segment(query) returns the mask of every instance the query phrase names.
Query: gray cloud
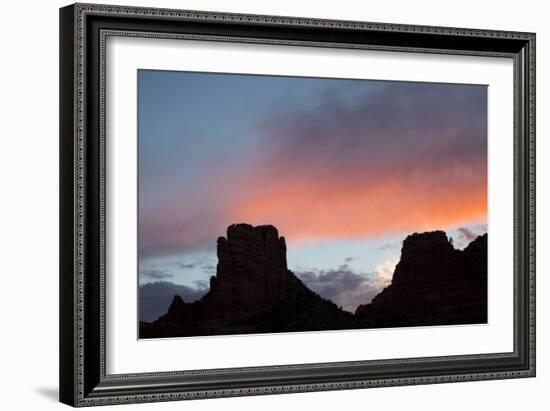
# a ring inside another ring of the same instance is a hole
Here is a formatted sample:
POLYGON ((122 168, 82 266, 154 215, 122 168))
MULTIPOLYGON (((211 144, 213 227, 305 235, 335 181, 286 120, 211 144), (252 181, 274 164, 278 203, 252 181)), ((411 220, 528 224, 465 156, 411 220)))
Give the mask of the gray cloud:
POLYGON ((486 232, 487 226, 483 224, 479 224, 471 227, 470 228, 466 227, 460 227, 456 229, 456 234, 455 238, 451 237, 454 241, 455 248, 459 249, 463 249, 466 247, 480 235, 486 232))
POLYGON ((192 302, 201 298, 209 290, 206 283, 196 282, 197 288, 193 288, 188 286, 175 284, 171 282, 163 281, 156 282, 144 284, 139 287, 139 317, 141 321, 153 321, 157 319, 166 312, 174 296, 179 294, 185 302, 192 302))
POLYGON ((277 113, 265 123, 266 132, 276 137, 272 139, 275 164, 291 167, 292 175, 307 173, 312 169, 332 174, 338 166, 338 172, 355 179, 367 170, 371 179, 375 175, 396 174, 409 180, 420 172, 424 177, 443 172, 452 184, 461 179, 480 181, 478 171, 485 172, 487 148, 486 143, 486 88, 482 86, 427 83, 381 82, 370 90, 359 93, 351 101, 347 91, 330 91, 321 97, 319 106, 309 110, 294 110, 277 113), (463 166, 474 173, 458 173, 454 171, 463 166))
POLYGON ((147 269, 149 270, 142 271, 140 272, 140 276, 146 277, 153 280, 160 280, 170 278, 174 277, 173 276, 172 274, 164 270, 158 269, 147 269))
POLYGON ((387 250, 397 248, 401 245, 398 243, 392 243, 394 244, 389 243, 387 244, 382 245, 384 246, 379 247, 379 250, 387 250))
POLYGON ((210 273, 214 274, 216 270, 217 266, 216 264, 212 263, 204 263, 201 267, 204 272, 206 273, 210 273))
POLYGON ((387 285, 388 281, 375 272, 365 274, 354 272, 347 264, 343 264, 338 269, 328 270, 313 270, 302 272, 297 272, 296 275, 311 289, 323 297, 329 299, 347 311, 354 312, 358 305, 367 303, 387 285))
POLYGON ((208 289, 209 287, 209 282, 205 280, 195 280, 194 283, 197 289, 201 290, 204 289, 208 289))
POLYGON ((461 227, 456 230, 460 233, 459 238, 468 242, 470 242, 477 238, 478 235, 469 229, 464 227, 461 227))
POLYGON ((181 268, 187 269, 191 269, 195 268, 196 264, 190 263, 182 263, 178 262, 177 265, 181 268))

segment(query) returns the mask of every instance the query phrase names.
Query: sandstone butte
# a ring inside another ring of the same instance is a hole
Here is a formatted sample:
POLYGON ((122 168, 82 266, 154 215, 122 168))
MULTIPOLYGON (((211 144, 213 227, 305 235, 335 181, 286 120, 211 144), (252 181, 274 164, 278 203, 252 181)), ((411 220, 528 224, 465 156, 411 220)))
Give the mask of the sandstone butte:
POLYGON ((140 338, 147 338, 308 331, 411 326, 487 323, 487 235, 479 236, 463 250, 454 249, 443 230, 410 235, 404 240, 400 260, 395 269, 391 283, 368 303, 359 306, 354 314, 342 310, 331 301, 321 297, 309 289, 287 267, 285 238, 280 237, 276 228, 269 225, 255 227, 247 224, 235 224, 228 227, 226 237, 220 237, 217 242, 217 274, 210 279, 210 290, 198 301, 189 304, 176 294, 164 315, 154 322, 140 322, 140 338))

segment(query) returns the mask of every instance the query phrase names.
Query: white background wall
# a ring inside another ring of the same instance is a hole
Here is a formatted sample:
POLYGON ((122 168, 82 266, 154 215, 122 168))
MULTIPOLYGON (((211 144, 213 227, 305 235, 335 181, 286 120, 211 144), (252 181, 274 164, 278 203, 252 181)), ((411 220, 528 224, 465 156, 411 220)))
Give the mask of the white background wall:
MULTIPOLYGON (((47 410, 65 407, 57 403, 58 297, 58 7, 66 5, 64 1, 27 1, 2 3, 0 66, 0 270, 3 280, 0 286, 0 409, 47 410)), ((548 217, 550 186, 545 182, 550 170, 548 134, 550 123, 545 115, 550 109, 548 79, 550 56, 550 29, 543 1, 470 1, 451 2, 419 0, 411 1, 357 2, 342 0, 332 2, 284 0, 266 2, 242 0, 158 0, 118 2, 110 3, 163 7, 296 16, 528 31, 537 32, 537 123, 538 139, 537 146, 538 269, 538 377, 534 379, 496 381, 255 397, 125 406, 119 409, 163 409, 212 410, 221 408, 251 410, 297 409, 303 407, 319 410, 362 407, 373 409, 441 410, 488 409, 511 410, 526 407, 536 410, 547 409, 550 383, 548 348, 550 299, 547 299, 550 237, 544 233, 550 229, 548 217)))

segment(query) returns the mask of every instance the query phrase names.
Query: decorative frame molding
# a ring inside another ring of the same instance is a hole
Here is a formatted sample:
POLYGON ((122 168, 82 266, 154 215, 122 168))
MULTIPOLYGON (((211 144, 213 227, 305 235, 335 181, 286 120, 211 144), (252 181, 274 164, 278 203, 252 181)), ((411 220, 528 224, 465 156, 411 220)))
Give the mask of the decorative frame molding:
POLYGON ((60 401, 75 406, 84 406, 327 390, 528 377, 535 377, 535 34, 531 33, 315 19, 86 4, 77 4, 60 9, 60 202, 61 206, 60 331, 60 401), (147 37, 359 49, 514 58, 514 351, 510 353, 481 354, 477 355, 237 368, 227 369, 107 375, 105 371, 105 56, 106 37, 115 36, 147 37))

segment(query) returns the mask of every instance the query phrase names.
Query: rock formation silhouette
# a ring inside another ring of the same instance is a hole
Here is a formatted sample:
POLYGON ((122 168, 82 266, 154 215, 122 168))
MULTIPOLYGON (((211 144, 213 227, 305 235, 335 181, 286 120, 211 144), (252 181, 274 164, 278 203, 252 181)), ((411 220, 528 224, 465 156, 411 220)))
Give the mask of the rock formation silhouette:
POLYGON ((382 291, 368 304, 359 306, 355 313, 357 320, 365 327, 386 327, 483 323, 487 322, 487 233, 472 241, 463 251, 454 249, 443 230, 418 234, 416 233, 407 237, 403 243, 400 260, 395 269, 391 284, 382 291))
POLYGON ((184 302, 179 296, 175 296, 166 314, 153 323, 140 323, 140 338, 148 338, 226 334, 266 333, 353 328, 355 324, 353 314, 342 310, 329 300, 324 299, 309 289, 287 268, 285 238, 279 236, 276 228, 270 225, 253 227, 247 224, 235 224, 227 228, 227 238, 222 237, 218 238, 217 245, 218 262, 216 276, 210 278, 210 291, 198 301, 190 304, 184 302))
POLYGON ((150 338, 327 330, 427 325, 485 323, 487 319, 487 235, 481 236, 469 244, 463 251, 454 249, 443 230, 407 236, 403 244, 400 261, 396 267, 391 284, 379 293, 370 303, 359 306, 354 314, 344 311, 331 301, 323 298, 312 291, 287 268, 285 238, 279 236, 276 228, 269 225, 256 227, 246 224, 235 224, 227 228, 227 238, 220 237, 217 242, 218 263, 216 275, 210 278, 210 290, 198 301, 187 303, 179 296, 174 297, 166 313, 154 322, 140 322, 140 338, 150 338))

